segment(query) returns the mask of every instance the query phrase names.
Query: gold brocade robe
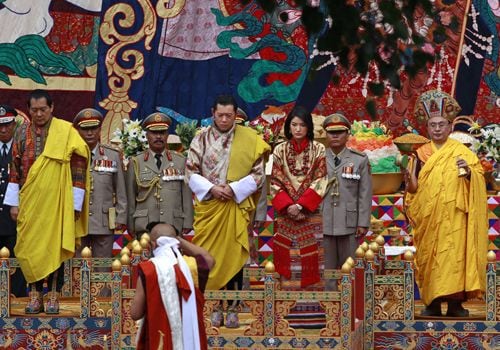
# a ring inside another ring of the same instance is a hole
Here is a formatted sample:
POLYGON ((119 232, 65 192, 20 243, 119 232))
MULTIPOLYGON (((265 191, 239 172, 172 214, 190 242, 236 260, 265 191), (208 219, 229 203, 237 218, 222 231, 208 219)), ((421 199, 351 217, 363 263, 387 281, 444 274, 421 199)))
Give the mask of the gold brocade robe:
POLYGON ((485 290, 485 275, 488 238, 487 205, 486 188, 481 165, 475 154, 462 144, 449 138, 438 150, 433 143, 426 144, 417 151, 419 158, 424 164, 418 176, 418 187, 416 193, 407 195, 407 214, 413 227, 414 240, 417 249, 416 258, 416 278, 422 300, 427 306, 436 298, 464 292, 471 296, 485 290), (464 159, 470 167, 471 173, 470 180, 458 176, 458 169, 456 163, 458 157, 464 159))
MULTIPOLYGON (((59 268, 62 262, 71 258, 74 254, 76 240, 86 235, 88 228, 88 195, 85 196, 80 218, 75 221, 73 199, 73 186, 70 161, 73 152, 89 160, 89 151, 87 144, 69 122, 53 118, 50 125, 48 137, 43 151, 30 168, 26 181, 19 194, 19 212, 17 226, 18 233, 15 253, 27 282, 31 283, 41 280, 59 268)), ((89 173, 87 165, 86 178, 87 194, 89 189, 89 173)))
MULTIPOLYGON (((247 229, 250 221, 251 215, 255 210, 256 202, 255 195, 251 195, 240 203, 233 201, 221 201, 213 198, 201 201, 195 200, 195 213, 193 227, 195 232, 193 243, 204 248, 214 257, 216 264, 211 270, 207 284, 207 290, 217 290, 223 288, 233 276, 241 270, 249 257, 249 245, 247 229)), ((230 144, 229 161, 225 181, 227 183, 240 180, 254 171, 255 164, 269 153, 271 147, 266 143, 251 129, 236 125, 234 132, 234 137, 230 144)), ((206 148, 202 147, 203 142, 200 141, 198 146, 195 138, 191 146, 191 151, 195 148, 199 154, 203 154, 203 161, 214 158, 206 153, 206 148)), ((186 175, 188 176, 193 172, 187 166, 186 175)), ((198 163, 197 168, 202 170, 202 166, 198 163)), ((200 172, 202 176, 206 177, 207 173, 200 172)), ((262 165, 262 176, 264 176, 262 165)))

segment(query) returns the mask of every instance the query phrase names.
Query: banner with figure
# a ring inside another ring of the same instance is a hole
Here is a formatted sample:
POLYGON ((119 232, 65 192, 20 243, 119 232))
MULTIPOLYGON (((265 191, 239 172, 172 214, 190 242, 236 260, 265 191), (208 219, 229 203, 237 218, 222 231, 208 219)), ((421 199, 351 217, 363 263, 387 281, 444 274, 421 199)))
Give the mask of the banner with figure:
POLYGON ((70 121, 78 111, 94 104, 95 79, 97 68, 97 53, 99 18, 101 2, 97 0, 25 0, 21 1, 11 0, 0 0, 0 94, 2 103, 9 104, 27 113, 26 104, 29 91, 36 88, 48 89, 54 99, 55 115, 70 121))
MULTIPOLYGON (((144 0, 140 1, 124 0, 119 1, 103 0, 96 99, 106 115, 105 127, 110 135, 113 130, 121 125, 121 118, 141 119, 156 110, 161 110, 178 121, 203 120, 210 116, 210 108, 215 96, 222 93, 232 93, 252 120, 268 105, 284 106, 287 111, 296 101, 319 114, 326 115, 340 110, 352 119, 370 119, 365 107, 368 83, 378 81, 378 68, 373 64, 366 76, 339 70, 339 85, 332 84, 332 74, 337 68, 333 64, 316 70, 314 60, 320 53, 314 49, 315 37, 309 37, 301 22, 302 9, 292 0, 277 0, 274 12, 266 13, 254 1, 224 0, 186 1, 144 0)), ((412 112, 414 100, 420 92, 437 88, 460 95, 468 91, 466 86, 456 84, 458 73, 457 57, 461 57, 464 35, 461 31, 471 4, 466 0, 458 0, 438 5, 438 15, 434 18, 423 16, 415 19, 420 30, 426 33, 429 41, 425 48, 436 54, 436 63, 411 80, 403 73, 403 88, 399 92, 386 85, 386 96, 377 100, 376 118, 387 122, 394 130, 404 131, 403 122, 415 124, 412 112), (434 22, 447 29, 445 34, 437 31, 434 22)), ((490 83, 483 89, 476 89, 473 112, 484 123, 493 121, 500 101, 490 83)), ((484 81, 485 72, 475 69, 474 76, 477 81, 484 81)), ((485 59, 495 64, 498 52, 493 44, 493 53, 485 59)), ((491 38, 498 41, 498 31, 491 38)), ((491 64, 486 73, 491 76, 491 64)), ((498 24, 490 23, 490 30, 498 24)), ((488 0, 479 0, 486 6, 488 0)))

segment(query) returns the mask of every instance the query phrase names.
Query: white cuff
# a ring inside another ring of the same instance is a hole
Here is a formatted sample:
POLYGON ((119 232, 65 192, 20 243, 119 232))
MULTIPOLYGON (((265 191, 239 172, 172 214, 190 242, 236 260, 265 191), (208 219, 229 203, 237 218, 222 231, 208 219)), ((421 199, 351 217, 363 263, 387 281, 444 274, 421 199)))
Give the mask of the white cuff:
POLYGON ((6 205, 17 207, 19 206, 19 184, 10 182, 11 183, 8 183, 3 204, 6 205))
POLYGON ((203 201, 209 192, 210 190, 214 185, 208 180, 202 176, 198 174, 194 174, 190 177, 189 182, 189 186, 199 201, 203 201))
POLYGON ((229 185, 232 189, 235 195, 236 202, 239 204, 249 196, 257 191, 257 184, 254 179, 251 175, 247 175, 247 176, 243 178, 238 181, 230 183, 229 185))
POLYGON ((73 194, 74 206, 74 210, 79 211, 83 210, 82 209, 85 195, 85 190, 80 188, 76 187, 73 186, 73 194))

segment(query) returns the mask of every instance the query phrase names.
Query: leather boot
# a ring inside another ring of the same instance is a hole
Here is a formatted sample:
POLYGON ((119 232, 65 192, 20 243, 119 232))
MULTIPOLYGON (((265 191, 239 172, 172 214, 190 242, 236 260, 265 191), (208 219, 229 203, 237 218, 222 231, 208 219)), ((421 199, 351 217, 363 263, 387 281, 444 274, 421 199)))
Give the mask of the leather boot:
POLYGON ((48 299, 46 309, 46 313, 49 314, 59 314, 59 293, 54 291, 52 291, 48 293, 48 299))
POLYGON ((37 314, 41 312, 43 312, 43 297, 41 292, 34 290, 33 290, 29 292, 29 297, 28 302, 25 308, 25 313, 28 314, 37 314))
POLYGON ((429 316, 438 317, 442 316, 441 305, 441 300, 439 299, 434 299, 429 306, 428 304, 425 309, 421 312, 421 316, 425 316, 423 317, 429 316))
POLYGON ((446 316, 451 317, 459 317, 464 318, 469 317, 469 312, 467 309, 463 308, 462 303, 463 302, 455 300, 451 300, 449 301, 448 302, 448 309, 446 315, 446 316))

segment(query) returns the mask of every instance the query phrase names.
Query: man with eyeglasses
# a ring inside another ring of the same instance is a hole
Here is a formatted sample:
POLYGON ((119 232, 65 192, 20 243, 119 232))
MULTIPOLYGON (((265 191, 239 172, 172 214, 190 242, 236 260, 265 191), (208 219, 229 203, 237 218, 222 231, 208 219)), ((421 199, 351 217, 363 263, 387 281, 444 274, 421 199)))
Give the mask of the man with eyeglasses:
POLYGON ((431 141, 417 149, 417 156, 409 167, 412 171, 405 176, 408 194, 406 198, 407 214, 410 221, 417 250, 416 261, 416 279, 422 300, 426 306, 421 316, 442 316, 441 303, 448 302, 447 316, 466 318, 470 314, 461 304, 468 298, 479 296, 485 289, 485 271, 488 240, 487 201, 485 182, 481 165, 476 155, 460 142, 448 138, 451 131, 451 123, 460 111, 460 105, 449 95, 439 90, 432 90, 421 95, 417 101, 414 112, 417 120, 427 121, 427 130, 431 141))
POLYGON ((32 124, 23 124, 16 131, 13 144, 11 170, 4 203, 12 207, 10 211, 13 220, 17 221, 18 238, 15 248, 15 253, 27 281, 30 285, 29 299, 25 309, 27 314, 36 314, 44 311, 43 298, 43 280, 48 276, 49 299, 45 308, 46 313, 59 314, 59 295, 64 282, 64 261, 74 256, 76 240, 87 233, 88 221, 88 194, 89 174, 87 166, 89 155, 89 148, 70 122, 53 117, 54 103, 46 90, 35 90, 29 95, 28 106, 32 124))

